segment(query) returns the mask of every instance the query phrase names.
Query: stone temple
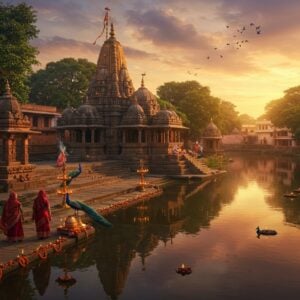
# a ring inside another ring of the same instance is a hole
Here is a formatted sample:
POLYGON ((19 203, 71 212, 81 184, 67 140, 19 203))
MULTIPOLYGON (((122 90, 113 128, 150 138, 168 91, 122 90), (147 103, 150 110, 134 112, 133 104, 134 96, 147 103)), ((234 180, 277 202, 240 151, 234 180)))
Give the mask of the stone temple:
POLYGON ((173 111, 160 108, 157 99, 145 86, 143 76, 140 88, 135 90, 128 70, 122 46, 116 39, 113 24, 111 24, 110 36, 102 45, 98 59, 96 72, 90 83, 87 95, 82 105, 75 109, 71 107, 66 108, 58 122, 58 131, 68 150, 70 159, 83 161, 88 160, 111 159, 119 159, 136 164, 140 159, 144 159, 151 169, 158 165, 160 161, 165 161, 172 153, 174 147, 179 149, 183 146, 184 138, 187 128, 183 126, 181 118, 173 111))

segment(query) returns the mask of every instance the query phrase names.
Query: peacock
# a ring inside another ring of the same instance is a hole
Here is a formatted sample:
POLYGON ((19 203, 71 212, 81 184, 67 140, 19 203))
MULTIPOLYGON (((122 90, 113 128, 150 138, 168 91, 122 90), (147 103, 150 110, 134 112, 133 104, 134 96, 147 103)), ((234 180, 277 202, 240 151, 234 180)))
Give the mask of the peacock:
POLYGON ((106 227, 112 227, 112 224, 106 219, 101 215, 94 210, 94 209, 89 206, 85 204, 80 201, 75 201, 70 199, 68 192, 66 195, 66 203, 77 212, 79 210, 83 211, 91 217, 97 223, 106 227))
MULTIPOLYGON (((74 178, 78 177, 81 174, 82 170, 81 164, 79 162, 79 165, 77 169, 72 171, 68 173, 68 178, 66 182, 66 185, 69 186, 74 178)), ((63 182, 61 185, 62 188, 63 184, 63 182)))

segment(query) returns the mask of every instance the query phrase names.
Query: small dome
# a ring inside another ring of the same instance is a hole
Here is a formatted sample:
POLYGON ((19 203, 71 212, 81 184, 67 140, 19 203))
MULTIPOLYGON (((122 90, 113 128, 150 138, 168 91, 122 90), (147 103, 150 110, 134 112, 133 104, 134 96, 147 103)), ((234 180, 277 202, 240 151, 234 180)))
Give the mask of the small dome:
POLYGON ((77 109, 77 113, 82 117, 92 118, 96 118, 98 117, 98 113, 96 107, 93 106, 88 104, 83 104, 77 109))
POLYGON ((216 125, 214 124, 212 120, 210 122, 204 130, 202 136, 205 137, 220 137, 222 136, 220 131, 216 125))
POLYGON ((157 100, 156 96, 151 93, 147 88, 142 85, 133 95, 135 97, 136 97, 138 104, 142 106, 146 114, 146 115, 150 116, 154 115, 159 111, 160 107, 157 101, 157 100))
POLYGON ((238 128, 234 128, 232 131, 232 134, 240 134, 240 132, 238 128))
POLYGON ((153 125, 182 125, 182 121, 181 118, 177 115, 175 111, 167 110, 166 109, 159 111, 153 118, 153 125))
POLYGON ((71 118, 73 113, 75 109, 72 107, 67 107, 67 108, 63 110, 62 114, 62 118, 69 119, 71 118))
POLYGON ((17 114, 19 115, 21 114, 21 110, 20 105, 17 99, 11 94, 11 90, 8 81, 6 84, 6 91, 0 98, 0 112, 1 114, 5 114, 12 113, 13 115, 17 114))
POLYGON ((128 109, 122 120, 122 125, 142 125, 147 123, 147 119, 146 117, 143 109, 139 104, 135 103, 128 108, 128 109))

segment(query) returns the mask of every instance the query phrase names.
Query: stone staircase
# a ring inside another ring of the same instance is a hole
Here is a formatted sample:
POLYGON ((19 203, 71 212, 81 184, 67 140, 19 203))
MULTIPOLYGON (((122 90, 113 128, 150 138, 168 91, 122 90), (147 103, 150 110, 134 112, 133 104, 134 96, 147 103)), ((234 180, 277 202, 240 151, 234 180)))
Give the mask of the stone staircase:
POLYGON ((190 165, 194 165, 192 166, 197 169, 200 173, 207 175, 211 175, 214 174, 215 171, 207 166, 204 162, 203 159, 200 159, 196 158, 191 155, 187 153, 185 154, 184 155, 185 159, 188 161, 190 165))
MULTIPOLYGON (((96 162, 90 163, 88 162, 82 163, 82 172, 79 177, 75 178, 72 182, 71 190, 75 193, 78 191, 87 190, 95 186, 100 186, 112 184, 118 182, 123 177, 130 177, 130 172, 126 169, 122 168, 118 161, 103 161, 101 162, 96 162)), ((61 170, 56 167, 55 163, 54 161, 36 165, 36 172, 41 180, 44 182, 43 186, 27 191, 22 191, 18 193, 19 197, 22 202, 23 206, 32 205, 32 199, 36 196, 39 189, 44 189, 50 198, 57 197, 57 190, 61 184, 57 178, 61 174, 61 170)), ((79 164, 75 163, 67 163, 67 173, 77 168, 79 164)))
POLYGON ((170 155, 166 157, 158 159, 153 160, 149 162, 149 169, 152 174, 161 174, 169 176, 192 175, 211 175, 213 171, 204 164, 204 162, 197 159, 188 154, 178 156, 174 155, 170 155))

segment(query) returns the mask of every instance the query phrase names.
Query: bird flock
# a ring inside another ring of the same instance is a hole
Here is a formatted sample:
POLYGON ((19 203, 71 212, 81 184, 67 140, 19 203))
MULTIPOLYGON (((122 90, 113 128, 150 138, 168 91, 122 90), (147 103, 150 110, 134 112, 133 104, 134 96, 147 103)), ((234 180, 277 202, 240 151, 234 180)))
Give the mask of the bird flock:
MULTIPOLYGON (((250 42, 250 38, 262 34, 262 29, 261 25, 258 25, 252 22, 247 25, 243 25, 236 28, 234 28, 230 25, 226 25, 226 34, 228 38, 223 44, 219 46, 215 46, 211 49, 212 51, 204 57, 205 60, 210 61, 217 59, 224 59, 225 55, 224 54, 225 51, 232 50, 236 51, 246 46, 250 42)), ((187 74, 194 76, 198 76, 198 73, 188 70, 187 74)), ((200 69, 199 67, 194 69, 200 69)))

